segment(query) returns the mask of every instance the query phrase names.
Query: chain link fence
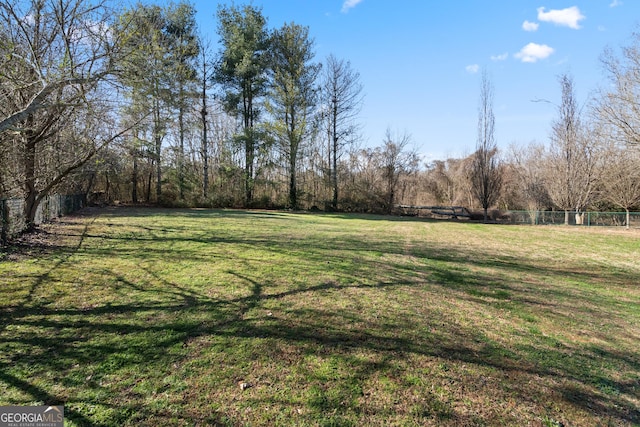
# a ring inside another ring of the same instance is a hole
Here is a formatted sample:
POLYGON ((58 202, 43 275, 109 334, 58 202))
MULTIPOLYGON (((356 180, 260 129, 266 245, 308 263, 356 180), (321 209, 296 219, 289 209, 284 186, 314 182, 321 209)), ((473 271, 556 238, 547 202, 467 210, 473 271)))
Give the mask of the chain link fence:
MULTIPOLYGON (((48 221, 74 212, 86 206, 85 195, 81 194, 73 195, 63 195, 53 194, 45 197, 41 202, 36 212, 35 219, 35 224, 40 224, 48 221)), ((26 227, 26 223, 24 215, 24 200, 13 198, 8 199, 0 199, 0 243, 6 243, 7 240, 23 231, 26 227)))
MULTIPOLYGON (((515 224, 548 225, 563 225, 565 222, 565 215, 564 211, 510 211, 503 216, 503 222, 515 224)), ((595 226, 627 226, 627 216, 626 212, 570 212, 569 217, 569 225, 595 226)), ((640 212, 630 212, 629 217, 629 226, 633 228, 640 228, 640 212)))
MULTIPOLYGON (((493 223, 508 224, 551 225, 565 225, 565 211, 538 211, 534 210, 528 211, 511 211, 489 210, 488 215, 489 221, 493 223)), ((401 215, 416 216, 435 219, 446 219, 483 221, 483 211, 477 210, 473 211, 464 207, 454 206, 420 206, 396 205, 396 212, 401 215)), ((627 227, 627 212, 574 212, 569 212, 569 225, 590 226, 627 227)), ((640 228, 640 212, 629 212, 629 228, 640 228)))

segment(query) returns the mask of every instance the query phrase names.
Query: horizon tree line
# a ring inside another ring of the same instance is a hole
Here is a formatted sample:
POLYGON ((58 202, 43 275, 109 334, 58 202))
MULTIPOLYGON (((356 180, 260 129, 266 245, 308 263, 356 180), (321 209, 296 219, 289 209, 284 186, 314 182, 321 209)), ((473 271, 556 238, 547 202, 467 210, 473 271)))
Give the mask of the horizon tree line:
POLYGON ((448 159, 422 164, 408 132, 401 135, 389 128, 378 147, 361 147, 358 117, 365 99, 360 75, 348 61, 329 55, 324 62, 317 61, 310 29, 292 22, 271 30, 261 8, 252 5, 219 7, 217 13, 219 49, 216 53, 195 22, 196 10, 184 1, 163 6, 139 3, 118 11, 109 1, 67 0, 56 2, 16 0, 0 4, 0 197, 23 197, 27 224, 31 227, 39 204, 52 191, 89 193, 96 202, 126 201, 156 203, 173 206, 272 207, 393 213, 396 204, 458 204, 481 209, 487 221, 489 209, 557 209, 565 212, 565 223, 573 211, 579 224, 581 212, 590 207, 633 209, 640 205, 640 113, 637 109, 640 36, 618 53, 609 48, 601 57, 610 85, 589 102, 585 112, 579 110, 571 76, 559 76, 560 98, 548 145, 537 143, 501 152, 494 137, 493 84, 485 72, 481 80, 477 139, 474 153, 464 159, 448 159))

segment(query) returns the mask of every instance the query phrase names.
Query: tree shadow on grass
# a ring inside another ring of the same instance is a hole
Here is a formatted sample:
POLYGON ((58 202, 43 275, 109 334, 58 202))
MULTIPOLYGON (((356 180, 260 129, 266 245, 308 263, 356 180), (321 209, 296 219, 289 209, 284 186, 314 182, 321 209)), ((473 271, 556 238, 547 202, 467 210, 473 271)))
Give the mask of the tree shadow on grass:
MULTIPOLYGON (((566 402, 598 417, 607 417, 615 423, 640 423, 640 416, 625 396, 640 398, 633 380, 615 380, 604 370, 590 372, 600 358, 628 372, 640 372, 637 354, 594 347, 567 348, 534 336, 530 347, 507 346, 487 339, 483 331, 459 324, 445 323, 434 310, 422 309, 427 315, 417 318, 403 317, 400 311, 392 318, 364 312, 359 307, 376 310, 365 303, 344 308, 330 301, 343 302, 347 292, 370 293, 383 300, 408 289, 419 291, 439 286, 444 292, 452 290, 489 309, 511 303, 520 305, 543 304, 573 297, 572 293, 554 289, 554 295, 527 295, 519 288, 498 277, 475 275, 463 269, 466 264, 526 272, 535 267, 476 254, 470 262, 468 254, 439 247, 413 252, 413 256, 440 262, 424 272, 422 267, 385 260, 356 259, 362 265, 338 271, 341 281, 327 281, 313 285, 296 285, 283 290, 266 279, 254 277, 244 268, 227 272, 247 288, 241 297, 217 299, 173 282, 148 269, 156 285, 149 288, 105 267, 102 276, 112 275, 125 293, 155 294, 157 301, 113 302, 85 307, 57 307, 36 301, 32 296, 48 283, 52 272, 70 260, 67 256, 35 280, 28 297, 22 303, 0 309, 0 320, 3 324, 0 380, 17 396, 5 403, 17 404, 34 401, 67 404, 67 417, 82 426, 123 425, 152 425, 153 420, 165 420, 168 426, 190 423, 227 424, 241 423, 242 413, 193 409, 187 401, 179 407, 191 415, 170 409, 175 402, 160 407, 149 404, 150 395, 165 399, 182 395, 189 375, 180 368, 215 351, 240 362, 237 370, 246 376, 253 363, 270 361, 285 369, 304 364, 305 354, 317 355, 327 364, 334 358, 341 371, 333 381, 330 373, 309 373, 311 383, 298 400, 259 396, 253 400, 283 407, 303 404, 311 413, 301 416, 312 425, 332 410, 338 423, 349 424, 379 409, 366 407, 362 385, 382 375, 397 375, 415 356, 460 363, 536 378, 563 378, 557 390, 566 402), (245 354, 232 347, 212 349, 212 341, 232 346, 240 342, 247 346, 245 354), (384 269, 385 280, 371 281, 365 273, 384 269), (289 359, 278 351, 284 346, 299 349, 289 359), (177 373, 187 377, 168 384, 164 381, 177 373), (101 408, 102 416, 96 415, 91 408, 101 408), (299 303, 321 299, 322 304, 299 303), (360 354, 374 355, 364 360, 360 354)), ((372 248, 370 241, 342 240, 339 254, 332 242, 317 242, 312 254, 302 249, 313 242, 264 239, 223 239, 226 243, 244 243, 278 253, 301 252, 307 257, 303 268, 330 261, 338 265, 344 252, 379 250, 392 255, 407 255, 406 247, 394 243, 372 248)), ((408 409, 415 419, 439 420, 450 424, 471 422, 445 400, 426 393, 422 403, 408 409)), ((168 253, 149 251, 141 256, 162 259, 202 259, 198 252, 181 249, 168 253)), ((97 257, 118 256, 117 249, 82 248, 83 254, 97 257)), ((190 242, 190 237, 155 236, 150 241, 190 242)), ((192 241, 217 245, 221 241, 214 238, 196 238, 192 241)), ((545 275, 562 275, 564 271, 550 268, 545 275)), ((527 390, 518 390, 519 398, 527 399, 527 390)))
MULTIPOLYGON (((403 359, 413 354, 466 363, 541 377, 565 377, 580 388, 561 390, 567 401, 595 415, 608 417, 617 422, 639 422, 638 412, 618 395, 625 392, 637 396, 637 388, 631 383, 623 384, 604 377, 595 377, 580 371, 576 363, 567 363, 567 357, 586 359, 593 355, 575 353, 568 355, 560 349, 534 348, 517 355, 511 350, 494 345, 479 345, 480 337, 471 330, 455 331, 445 326, 443 330, 414 339, 394 330, 402 323, 407 330, 418 329, 411 321, 372 325, 365 328, 348 329, 343 325, 363 321, 351 311, 298 310, 291 316, 270 318, 267 323, 245 318, 247 312, 265 302, 293 297, 305 297, 318 292, 341 292, 351 287, 363 287, 327 283, 305 289, 265 295, 259 284, 254 286, 251 295, 227 301, 211 301, 202 296, 190 304, 127 305, 98 307, 88 310, 49 310, 39 307, 15 310, 8 316, 3 316, 3 321, 33 332, 34 336, 22 333, 4 342, 32 355, 26 363, 35 365, 40 372, 58 372, 52 381, 63 381, 66 374, 96 376, 92 381, 76 384, 76 389, 93 389, 96 396, 101 393, 100 381, 118 373, 133 370, 133 375, 145 378, 145 372, 156 369, 168 374, 173 366, 190 357, 186 351, 176 350, 193 340, 204 337, 257 339, 288 343, 304 348, 320 349, 344 359, 363 350, 384 355, 383 360, 367 363, 352 359, 345 363, 353 368, 350 383, 362 383, 374 374, 393 369, 390 362, 403 359), (617 392, 596 394, 588 387, 592 381, 599 381, 617 392), (173 313, 168 320, 154 322, 155 314, 173 313), (61 331, 63 332, 49 337, 38 336, 38 331, 61 331), (150 315, 148 324, 137 321, 139 314, 150 315), (537 360, 546 360, 542 366, 537 360), (203 320, 202 313, 209 313, 203 320)), ((2 381, 36 400, 54 404, 64 404, 66 399, 35 385, 32 378, 22 378, 12 372, 12 364, 22 365, 20 357, 13 357, 2 369, 2 381)), ((323 397, 321 390, 316 390, 316 397, 308 402, 311 408, 326 409, 345 396, 323 397)), ((71 406, 67 412, 70 419, 84 426, 113 425, 92 422, 89 416, 71 406)), ((637 359, 633 354, 607 354, 609 359, 639 370, 637 359)), ((133 403, 134 411, 141 420, 158 416, 154 409, 133 403)), ((392 291, 397 287, 413 284, 382 283, 364 287, 392 291)), ((125 402, 97 402, 94 397, 83 404, 111 406, 115 412, 125 402)), ((335 406, 346 414, 358 405, 335 406)), ((357 398, 349 391, 343 391, 351 399, 357 398)), ((69 396, 70 400, 78 402, 83 398, 69 396)), ((457 413, 451 412, 450 419, 455 419, 457 413)))

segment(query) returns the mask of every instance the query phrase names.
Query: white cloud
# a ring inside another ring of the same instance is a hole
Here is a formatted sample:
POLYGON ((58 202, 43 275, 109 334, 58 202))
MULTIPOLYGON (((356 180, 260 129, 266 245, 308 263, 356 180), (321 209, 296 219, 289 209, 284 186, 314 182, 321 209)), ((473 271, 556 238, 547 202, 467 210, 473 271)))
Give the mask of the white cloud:
POLYGON ((519 59, 523 62, 530 63, 534 63, 539 60, 544 59, 548 57, 554 53, 554 49, 546 45, 542 45, 534 43, 530 43, 525 46, 517 53, 514 56, 519 59))
POLYGON ((621 6, 623 4, 622 1, 618 0, 613 0, 609 5, 609 7, 613 8, 619 6, 621 6))
POLYGON ((342 6, 341 12, 344 13, 348 13, 350 9, 354 8, 355 7, 364 0, 345 0, 342 6))
POLYGON ((579 22, 585 18, 576 5, 565 9, 552 9, 545 13, 545 7, 541 7, 537 9, 538 13, 538 20, 545 22, 549 22, 561 26, 566 26, 573 29, 581 29, 579 22))
POLYGON ((522 25, 522 29, 525 31, 534 32, 538 30, 539 24, 534 22, 530 22, 526 20, 525 20, 522 25))
POLYGON ((508 57, 508 53, 505 52, 505 53, 498 55, 493 55, 489 58, 493 61, 503 61, 507 59, 508 57))
POLYGON ((473 64, 465 67, 466 71, 471 74, 474 74, 478 72, 480 68, 478 64, 473 64))

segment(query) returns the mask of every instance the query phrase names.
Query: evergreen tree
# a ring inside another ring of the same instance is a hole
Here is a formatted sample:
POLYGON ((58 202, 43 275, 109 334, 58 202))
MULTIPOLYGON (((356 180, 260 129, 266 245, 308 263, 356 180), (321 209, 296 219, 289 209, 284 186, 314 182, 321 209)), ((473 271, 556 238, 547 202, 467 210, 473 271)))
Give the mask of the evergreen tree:
POLYGON ((289 180, 289 206, 293 209, 298 209, 297 168, 302 144, 312 131, 315 108, 318 96, 318 89, 316 81, 321 68, 320 64, 312 62, 314 58, 313 41, 309 36, 308 28, 292 23, 285 25, 274 33, 270 58, 272 70, 272 77, 270 97, 272 113, 275 121, 272 127, 283 157, 287 165, 289 180))
POLYGON ((266 26, 267 22, 260 9, 250 6, 240 8, 233 6, 220 6, 218 10, 218 33, 221 40, 222 48, 215 68, 214 79, 223 88, 223 103, 226 111, 241 120, 242 126, 241 133, 235 137, 243 145, 245 161, 244 170, 245 204, 250 205, 253 199, 253 192, 256 175, 256 157, 260 142, 260 133, 258 129, 258 120, 262 110, 261 99, 266 93, 267 85, 267 68, 266 53, 269 48, 269 36, 266 26))

